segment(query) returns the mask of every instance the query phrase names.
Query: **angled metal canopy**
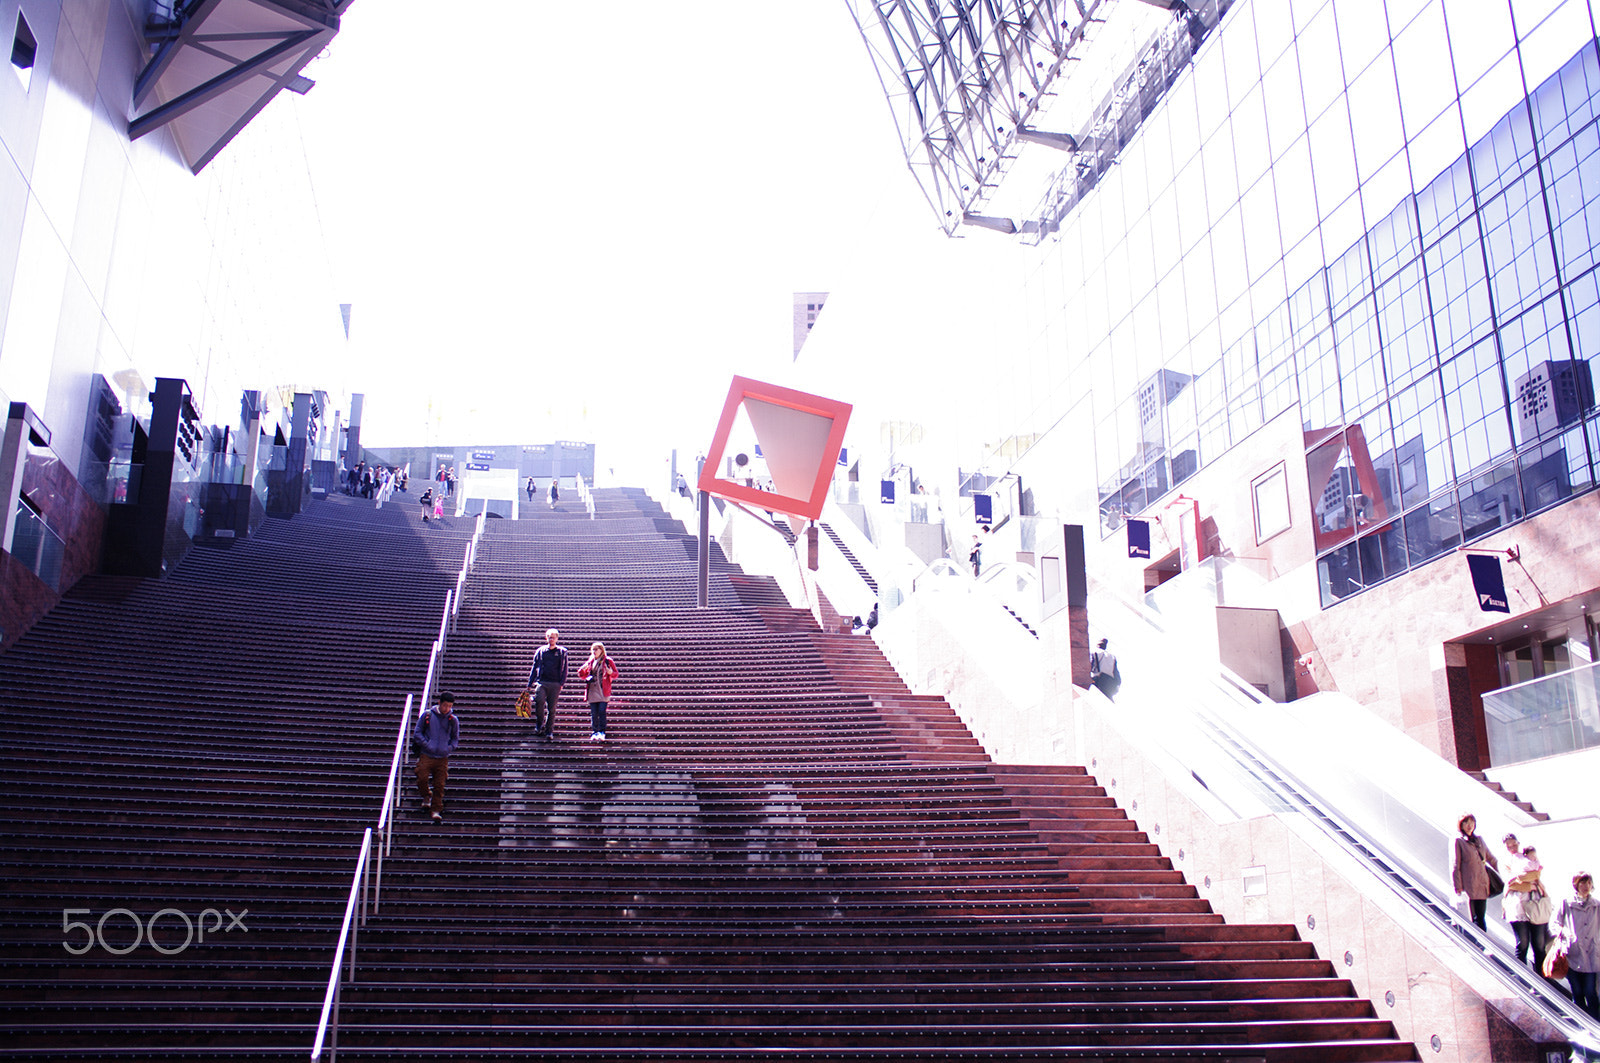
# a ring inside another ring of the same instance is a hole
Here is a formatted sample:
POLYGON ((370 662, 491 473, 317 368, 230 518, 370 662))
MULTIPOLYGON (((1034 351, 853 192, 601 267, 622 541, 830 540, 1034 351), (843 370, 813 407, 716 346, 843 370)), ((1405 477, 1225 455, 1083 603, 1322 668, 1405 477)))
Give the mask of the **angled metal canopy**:
MULTIPOLYGON (((1070 62, 1088 59, 1087 68, 1120 53, 1129 22, 1118 0, 846 0, 878 73, 911 169, 947 235, 963 225, 1035 237, 1058 218, 1063 197, 1072 202, 1098 179, 1234 0, 1147 0, 1131 5, 1170 13, 1080 129, 1047 129, 1047 112, 1070 62), (1063 165, 1048 196, 1050 209, 1021 224, 984 209, 1020 152, 1028 143, 1062 151, 1063 165), (1100 37, 1110 32, 1110 52, 1100 37), (1117 20, 1117 29, 1100 28, 1117 20)), ((1080 100, 1066 110, 1081 114, 1090 100, 1080 100)))
POLYGON ((135 116, 129 123, 129 139, 136 139, 159 128, 168 127, 192 172, 198 173, 284 88, 304 93, 312 84, 299 73, 339 32, 341 16, 352 0, 186 0, 175 5, 171 20, 151 20, 145 34, 155 51, 135 83, 133 97, 135 116))
POLYGON ((870 53, 889 102, 910 165, 946 233, 953 233, 967 215, 982 216, 980 208, 1013 157, 1019 136, 1065 148, 1073 137, 1028 128, 1049 88, 1078 47, 1104 0, 846 0, 870 53))

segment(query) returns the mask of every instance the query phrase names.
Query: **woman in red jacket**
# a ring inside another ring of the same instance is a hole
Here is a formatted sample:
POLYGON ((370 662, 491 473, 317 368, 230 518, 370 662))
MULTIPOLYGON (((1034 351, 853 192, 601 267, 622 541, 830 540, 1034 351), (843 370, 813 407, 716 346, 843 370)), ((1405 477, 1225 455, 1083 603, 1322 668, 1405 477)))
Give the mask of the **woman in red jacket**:
POLYGON ((613 679, 618 675, 618 669, 613 660, 607 656, 603 643, 595 642, 591 646, 591 656, 579 669, 578 678, 585 683, 585 689, 591 715, 591 740, 604 740, 606 736, 606 709, 613 679))

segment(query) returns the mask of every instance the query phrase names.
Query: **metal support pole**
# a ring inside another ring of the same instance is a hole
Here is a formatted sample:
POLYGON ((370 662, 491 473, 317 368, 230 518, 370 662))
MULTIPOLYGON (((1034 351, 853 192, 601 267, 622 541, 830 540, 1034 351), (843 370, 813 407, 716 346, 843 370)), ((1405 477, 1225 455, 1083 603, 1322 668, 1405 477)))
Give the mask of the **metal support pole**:
POLYGON ((697 605, 701 608, 707 608, 709 604, 709 567, 710 517, 710 495, 703 490, 698 493, 699 512, 697 605))

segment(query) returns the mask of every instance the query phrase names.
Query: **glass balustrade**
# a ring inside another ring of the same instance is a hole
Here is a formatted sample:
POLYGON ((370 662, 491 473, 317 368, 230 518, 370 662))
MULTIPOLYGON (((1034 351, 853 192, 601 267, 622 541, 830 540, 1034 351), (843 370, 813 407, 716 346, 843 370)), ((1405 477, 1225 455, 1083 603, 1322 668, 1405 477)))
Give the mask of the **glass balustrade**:
POLYGON ((1585 665, 1484 694, 1482 698, 1492 764, 1498 767, 1589 748, 1600 745, 1600 665, 1585 665))
POLYGON ((20 498, 16 505, 16 517, 11 554, 53 590, 59 589, 59 580, 65 549, 63 540, 49 528, 42 517, 20 498))

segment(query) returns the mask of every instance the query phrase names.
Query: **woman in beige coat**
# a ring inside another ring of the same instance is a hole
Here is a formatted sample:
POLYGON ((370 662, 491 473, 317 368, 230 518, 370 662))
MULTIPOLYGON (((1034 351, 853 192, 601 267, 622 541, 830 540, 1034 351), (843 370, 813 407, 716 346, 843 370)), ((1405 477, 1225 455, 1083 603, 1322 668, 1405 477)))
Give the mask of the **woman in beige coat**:
POLYGON ((1476 834, 1476 818, 1470 813, 1462 816, 1458 821, 1458 835, 1454 838, 1451 874, 1453 888, 1458 898, 1464 895, 1468 902, 1472 921, 1479 929, 1486 930, 1485 918, 1488 898, 1499 891, 1491 888, 1489 868, 1498 868, 1497 861, 1481 837, 1476 834))

